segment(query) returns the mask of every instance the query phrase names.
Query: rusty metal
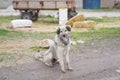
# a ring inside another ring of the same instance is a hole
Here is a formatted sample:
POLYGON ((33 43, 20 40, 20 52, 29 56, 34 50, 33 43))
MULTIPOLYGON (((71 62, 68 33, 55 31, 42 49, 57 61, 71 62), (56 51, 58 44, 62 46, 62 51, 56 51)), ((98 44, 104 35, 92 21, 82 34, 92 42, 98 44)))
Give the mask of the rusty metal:
POLYGON ((72 9, 75 9, 75 0, 14 0, 12 1, 13 7, 15 10, 20 10, 21 12, 22 10, 58 10, 60 8, 60 4, 59 3, 63 3, 63 4, 61 4, 61 7, 67 7, 67 8, 72 10, 72 9), (36 3, 39 3, 39 5, 36 5, 40 7, 32 7, 30 5, 32 5, 31 3, 37 2, 36 3), (19 6, 19 5, 22 5, 22 3, 24 3, 24 5, 28 5, 24 7, 24 6, 19 6), (50 6, 47 7, 47 5, 52 5, 52 7, 50 6), (64 6, 62 6, 64 4, 64 6), (52 4, 49 3, 52 3, 52 4), (45 5, 46 5, 46 6, 45 5), (59 5, 59 6, 58 6, 59 5))

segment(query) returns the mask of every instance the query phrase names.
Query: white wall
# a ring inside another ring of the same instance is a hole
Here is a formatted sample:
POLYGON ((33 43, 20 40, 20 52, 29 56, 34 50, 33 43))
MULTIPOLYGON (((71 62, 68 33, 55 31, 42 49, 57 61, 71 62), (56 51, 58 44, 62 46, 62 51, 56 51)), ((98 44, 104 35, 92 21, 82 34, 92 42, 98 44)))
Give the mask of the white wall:
POLYGON ((113 6, 115 2, 115 0, 101 0, 101 8, 109 8, 113 7, 113 6))
POLYGON ((76 8, 83 8, 83 0, 75 0, 76 6, 76 8))
POLYGON ((8 8, 11 4, 11 0, 0 0, 0 9, 4 9, 8 8))

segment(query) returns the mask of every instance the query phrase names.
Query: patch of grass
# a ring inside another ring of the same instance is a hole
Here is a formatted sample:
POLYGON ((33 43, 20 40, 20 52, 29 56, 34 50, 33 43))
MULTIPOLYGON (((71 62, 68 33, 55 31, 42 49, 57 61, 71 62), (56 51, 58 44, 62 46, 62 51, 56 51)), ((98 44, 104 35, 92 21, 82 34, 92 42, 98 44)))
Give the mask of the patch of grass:
MULTIPOLYGON (((24 40, 31 39, 31 40, 34 39, 32 40, 37 39, 46 39, 44 38, 54 39, 54 37, 56 34, 57 33, 49 32, 28 32, 16 31, 12 31, 1 29, 0 30, 0 42, 2 41, 11 40, 26 39, 24 40)), ((115 38, 119 37, 120 39, 120 28, 102 28, 98 30, 92 29, 88 31, 90 32, 72 32, 71 34, 71 38, 75 40, 81 39, 81 38, 85 40, 100 39, 109 38, 113 39, 111 38, 115 38)))
POLYGON ((36 51, 41 50, 48 49, 48 47, 43 47, 45 48, 38 46, 34 46, 29 48, 33 51, 36 51))
POLYGON ((7 40, 11 40, 18 39, 24 35, 22 32, 14 31, 7 30, 3 29, 0 29, 0 42, 3 41, 7 40))
POLYGON ((0 29, 0 36, 3 36, 8 34, 9 33, 11 32, 9 31, 4 29, 0 29))
POLYGON ((4 52, 0 52, 0 56, 5 56, 14 55, 12 53, 4 52))
MULTIPOLYGON (((54 24, 58 24, 58 19, 54 17, 49 15, 47 16, 42 15, 41 17, 40 15, 37 22, 42 23, 51 24, 49 23, 54 24)), ((19 16, 0 16, 0 27, 2 24, 6 24, 11 22, 11 20, 18 19, 19 19, 19 16)))
POLYGON ((0 62, 4 61, 5 59, 9 57, 10 59, 10 57, 15 55, 15 53, 2 52, 0 52, 0 62))
MULTIPOLYGON (((46 25, 53 24, 51 25, 55 24, 58 24, 58 19, 53 17, 54 16, 48 16, 50 15, 46 16, 39 16, 38 21, 37 21, 33 23, 37 23, 48 24, 46 25)), ((11 20, 17 19, 21 19, 20 18, 19 16, 0 16, 0 27, 8 26, 9 25, 10 27, 11 23, 11 20)))
POLYGON ((34 51, 37 51, 41 48, 38 46, 34 46, 29 48, 34 51))
POLYGON ((109 17, 105 16, 101 18, 91 17, 87 18, 88 20, 92 20, 96 22, 100 22, 98 23, 102 22, 100 23, 113 22, 120 21, 120 17, 109 17))
POLYGON ((18 16, 0 16, 0 26, 6 25, 10 24, 11 20, 18 19, 18 16))
POLYGON ((23 39, 27 39, 25 40, 30 39, 37 39, 50 38, 54 38, 55 33, 43 32, 30 32, 16 31, 10 30, 0 29, 0 42, 10 40, 14 40, 23 39))
POLYGON ((48 15, 49 16, 39 16, 39 18, 37 22, 41 23, 50 24, 58 24, 58 19, 52 16, 48 15))
POLYGON ((74 40, 80 40, 78 39, 87 40, 94 40, 107 39, 120 38, 120 28, 102 28, 99 30, 92 30, 89 32, 73 32, 71 36, 74 40))
POLYGON ((39 39, 48 38, 53 39, 55 35, 55 32, 37 32, 31 33, 29 32, 26 34, 30 36, 28 37, 31 37, 39 39))

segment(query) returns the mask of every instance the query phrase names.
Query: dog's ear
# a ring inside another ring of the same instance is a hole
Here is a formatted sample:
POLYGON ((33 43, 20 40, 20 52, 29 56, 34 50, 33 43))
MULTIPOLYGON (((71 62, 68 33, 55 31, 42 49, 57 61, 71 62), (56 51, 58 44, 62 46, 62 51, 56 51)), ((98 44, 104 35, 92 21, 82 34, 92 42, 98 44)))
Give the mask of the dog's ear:
POLYGON ((66 29, 69 31, 71 31, 71 27, 70 26, 66 26, 66 29))
POLYGON ((58 28, 56 32, 58 34, 60 34, 60 28, 58 28))

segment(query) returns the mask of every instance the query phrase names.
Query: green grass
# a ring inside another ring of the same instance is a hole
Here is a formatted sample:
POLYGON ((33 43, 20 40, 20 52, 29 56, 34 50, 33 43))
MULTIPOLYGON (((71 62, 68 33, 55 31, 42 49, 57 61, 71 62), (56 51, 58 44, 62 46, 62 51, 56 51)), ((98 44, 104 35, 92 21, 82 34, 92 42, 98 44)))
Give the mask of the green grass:
MULTIPOLYGON (((28 40, 26 39, 43 39, 47 38, 54 39, 54 37, 56 33, 50 32, 28 32, 16 31, 8 30, 0 29, 0 40, 1 42, 7 40, 13 40, 24 39, 28 40)), ((115 38, 120 37, 120 28, 102 28, 98 30, 93 29, 88 32, 72 32, 71 34, 71 38, 75 40, 83 38, 83 39, 87 39, 87 40, 95 38, 98 39, 111 38, 115 38)))
POLYGON ((72 38, 72 39, 76 40, 80 39, 87 40, 95 40, 108 39, 120 38, 120 28, 102 28, 99 30, 92 30, 88 32, 73 32, 71 36, 72 38))
POLYGON ((109 17, 105 16, 101 18, 90 17, 86 19, 88 20, 92 20, 96 22, 101 23, 113 22, 120 21, 120 17, 109 17))
POLYGON ((4 52, 0 52, 0 62, 4 61, 5 59, 9 57, 9 58, 15 55, 16 55, 16 53, 4 52))
POLYGON ((54 16, 47 15, 49 16, 39 16, 38 21, 38 22, 42 23, 53 24, 58 24, 58 19, 53 17, 54 16))
MULTIPOLYGON (((54 16, 47 15, 49 16, 39 16, 38 21, 39 22, 45 23, 58 24, 58 19, 53 17, 54 16)), ((18 16, 0 16, 0 24, 6 23, 10 23, 10 21, 16 19, 20 19, 20 17, 18 16)))
POLYGON ((38 39, 49 38, 53 38, 55 34, 56 33, 42 32, 30 32, 16 31, 10 30, 0 29, 0 42, 6 41, 9 40, 13 40, 26 39, 26 40, 29 39, 38 39), (49 37, 50 36, 52 37, 49 37))
POLYGON ((1 52, 0 51, 0 56, 4 56, 9 55, 7 56, 12 55, 13 55, 13 53, 1 52))
POLYGON ((3 29, 0 29, 0 42, 3 41, 8 40, 12 40, 21 38, 25 35, 23 34, 25 33, 16 31, 11 31, 3 29))
POLYGON ((9 25, 11 21, 12 20, 20 18, 17 16, 0 16, 0 26, 9 25))
MULTIPOLYGON (((34 23, 38 22, 36 23, 48 24, 46 25, 53 24, 51 25, 55 24, 58 24, 58 19, 51 16, 39 16, 38 21, 37 21, 34 23)), ((18 16, 0 16, 0 27, 6 26, 8 26, 6 27, 11 26, 11 21, 16 19, 20 19, 20 17, 18 16)))
POLYGON ((48 49, 50 47, 43 47, 45 48, 38 46, 35 46, 28 48, 33 51, 44 50, 44 49, 48 49))

